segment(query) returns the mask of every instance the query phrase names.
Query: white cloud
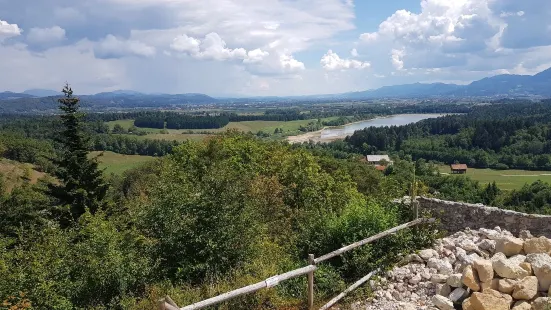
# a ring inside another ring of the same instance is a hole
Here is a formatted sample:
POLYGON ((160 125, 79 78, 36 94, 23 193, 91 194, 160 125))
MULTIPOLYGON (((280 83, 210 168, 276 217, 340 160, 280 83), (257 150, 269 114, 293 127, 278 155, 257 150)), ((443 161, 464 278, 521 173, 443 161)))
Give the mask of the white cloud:
POLYGON ((43 52, 38 56, 34 53, 27 50, 22 43, 9 46, 0 46, 0 59, 10 59, 10 61, 0 61, 0 72, 18 72, 18 74, 0 74, 0 83, 3 89, 10 89, 21 91, 34 87, 50 89, 61 89, 65 82, 69 82, 79 94, 119 89, 128 89, 130 85, 124 63, 118 60, 105 60, 95 58, 92 51, 93 43, 86 40, 82 40, 73 45, 54 47, 43 52))
POLYGON ((116 37, 112 35, 107 35, 104 39, 99 42, 94 46, 93 50, 96 57, 105 59, 116 58, 121 58, 127 56, 150 57, 154 56, 156 53, 156 49, 153 47, 141 42, 133 40, 123 40, 116 37))
POLYGON ((65 29, 58 26, 55 26, 50 28, 31 28, 27 36, 27 41, 32 44, 45 44, 54 43, 62 41, 66 39, 65 35, 66 33, 65 29))
POLYGON ((260 49, 254 49, 256 50, 248 51, 247 54, 247 58, 246 56, 243 62, 246 63, 257 63, 262 62, 265 57, 269 56, 269 52, 264 51, 260 49))
MULTIPOLYGON (((55 25, 66 29, 66 40, 61 42, 66 46, 76 48, 75 43, 84 38, 90 39, 88 47, 99 63, 124 65, 132 75, 127 77, 135 87, 158 87, 149 91, 163 92, 200 91, 214 94, 231 91, 231 87, 238 89, 254 76, 265 81, 269 88, 254 83, 246 91, 250 94, 255 91, 266 90, 271 94, 296 94, 316 92, 320 85, 315 75, 323 70, 318 66, 306 69, 306 61, 315 62, 317 56, 305 52, 312 48, 324 48, 342 32, 353 30, 355 14, 352 0, 303 0, 283 1, 205 0, 199 1, 149 0, 88 0, 84 1, 52 0, 39 1, 32 6, 26 6, 20 1, 0 0, 3 11, 25 29, 55 25), (180 42, 173 40, 185 33, 190 40, 180 42), (190 38, 200 42, 198 47, 190 38), (218 36, 208 37, 212 32, 218 36)), ((37 57, 43 57, 44 50, 29 46, 37 57)), ((14 42, 24 42, 18 37, 14 42)), ((338 84, 330 84, 335 90, 338 84)), ((41 65, 45 62, 35 62, 41 65)))
POLYGON ((182 35, 175 38, 174 39, 171 45, 171 49, 178 52, 187 53, 194 55, 199 53, 201 41, 197 39, 190 37, 185 34, 182 35))
POLYGON ((254 50, 248 51, 243 48, 238 48, 232 49, 227 47, 226 42, 216 33, 208 33, 203 40, 194 38, 184 34, 175 38, 170 46, 173 51, 184 53, 196 59, 203 60, 214 60, 218 61, 235 60, 243 61, 243 63, 255 63, 262 62, 265 57, 269 55, 269 53, 258 48, 254 50))
POLYGON ((413 69, 449 68, 468 65, 471 55, 484 55, 489 58, 493 57, 500 49, 501 34, 506 27, 506 23, 493 12, 491 5, 496 1, 492 0, 459 0, 455 1, 437 0, 420 0, 421 11, 416 13, 405 10, 399 10, 381 22, 376 32, 364 33, 360 37, 359 53, 369 45, 371 57, 380 59, 390 54, 390 66, 378 65, 377 71, 383 69, 380 73, 387 74, 392 70, 396 70, 408 72, 413 69))
POLYGON ((322 58, 320 62, 324 69, 330 71, 352 69, 365 69, 371 67, 370 63, 366 62, 362 62, 357 60, 347 59, 341 59, 338 55, 331 50, 329 50, 322 58))
POLYGON ((505 18, 513 16, 516 16, 521 17, 525 15, 525 12, 523 11, 519 11, 517 12, 502 12, 500 15, 501 18, 505 18))
POLYGON ((379 38, 379 34, 375 32, 373 33, 364 33, 360 35, 360 40, 370 43, 375 41, 379 38))
POLYGON ((281 66, 285 72, 294 72, 301 71, 305 69, 305 65, 301 62, 296 60, 292 55, 288 54, 281 54, 279 58, 280 64, 281 66))
POLYGON ((5 39, 21 35, 22 30, 19 28, 17 24, 10 24, 6 21, 0 20, 0 42, 5 39))
POLYGON ((403 70, 404 66, 403 56, 404 57, 405 56, 405 52, 404 50, 392 49, 391 54, 391 59, 393 67, 398 70, 403 70))
POLYGON ((203 92, 211 94, 238 92, 245 94, 285 95, 360 90, 391 84, 435 80, 466 81, 501 72, 534 72, 551 62, 551 0, 417 0, 418 8, 410 12, 401 10, 387 16, 376 16, 354 8, 353 0, 300 0, 284 1, 274 0, 256 1, 234 0, 91 0, 81 1, 53 0, 35 1, 32 6, 25 5, 25 1, 0 0, 3 16, 16 26, 0 21, 0 40, 10 37, 9 44, 0 44, 0 59, 14 59, 23 69, 0 62, 3 72, 15 72, 1 81, 5 87, 50 87, 46 78, 50 74, 63 81, 78 78, 82 88, 94 89, 114 87, 156 92, 203 92), (24 36, 31 28, 49 27, 53 25, 66 29, 66 39, 44 49, 44 44, 35 46, 19 34, 25 29, 24 36), (329 68, 354 67, 353 61, 363 63, 367 54, 371 65, 369 77, 364 70, 328 70, 317 64, 325 51, 338 45, 341 58, 327 58, 329 68), (56 52, 88 63, 81 69, 73 65, 82 77, 69 76, 51 69, 65 60, 51 53, 52 48, 56 52), (349 41, 349 33, 355 30, 354 20, 378 18, 380 25, 375 29, 358 29, 358 34, 364 32, 356 42, 349 41), (35 71, 40 80, 31 76, 35 71), (101 67, 97 71, 87 66, 101 67), (387 76, 381 80, 375 76, 387 76))

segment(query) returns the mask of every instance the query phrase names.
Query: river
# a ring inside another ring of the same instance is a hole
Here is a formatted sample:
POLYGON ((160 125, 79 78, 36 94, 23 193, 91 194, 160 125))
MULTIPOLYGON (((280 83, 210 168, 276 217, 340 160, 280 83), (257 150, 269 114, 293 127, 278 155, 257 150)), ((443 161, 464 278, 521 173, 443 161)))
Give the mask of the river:
POLYGON ((418 122, 425 119, 441 117, 449 114, 398 114, 386 117, 382 117, 353 123, 340 127, 329 127, 319 131, 312 132, 297 136, 288 137, 288 141, 292 143, 298 143, 307 142, 311 140, 315 142, 328 142, 340 139, 343 139, 347 136, 352 135, 355 131, 370 127, 400 126, 418 122))

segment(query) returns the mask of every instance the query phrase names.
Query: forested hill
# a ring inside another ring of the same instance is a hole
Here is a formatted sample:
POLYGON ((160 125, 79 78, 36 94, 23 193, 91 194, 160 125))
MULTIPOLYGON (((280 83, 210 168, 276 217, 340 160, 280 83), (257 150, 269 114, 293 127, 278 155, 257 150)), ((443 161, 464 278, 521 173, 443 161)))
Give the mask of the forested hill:
POLYGON ((450 164, 456 162, 466 163, 471 167, 505 169, 511 168, 551 170, 551 101, 547 100, 540 103, 522 103, 481 106, 476 107, 466 115, 455 115, 434 119, 425 120, 418 123, 399 127, 367 128, 356 132, 345 141, 352 146, 365 153, 387 152, 410 155, 415 159, 433 160, 450 164))
MULTIPOLYGON (((87 109, 98 110, 112 108, 154 108, 175 106, 179 105, 208 104, 217 102, 218 100, 203 94, 188 94, 170 95, 166 94, 148 95, 137 93, 129 93, 111 92, 109 93, 101 93, 94 95, 88 95, 80 96, 83 108, 87 109)), ((17 113, 40 112, 56 112, 58 107, 57 100, 60 96, 36 97, 30 95, 17 93, 0 93, 0 113, 17 113)))

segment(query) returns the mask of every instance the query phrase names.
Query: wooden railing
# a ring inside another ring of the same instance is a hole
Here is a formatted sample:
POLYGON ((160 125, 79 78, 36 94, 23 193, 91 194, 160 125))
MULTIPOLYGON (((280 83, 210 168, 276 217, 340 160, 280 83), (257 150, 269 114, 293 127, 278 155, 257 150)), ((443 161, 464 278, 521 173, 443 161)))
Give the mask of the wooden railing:
MULTIPOLYGON (((302 276, 307 275, 308 281, 307 293, 308 297, 308 309, 314 310, 314 272, 318 269, 317 264, 343 254, 362 245, 368 244, 404 229, 422 224, 433 223, 435 219, 420 218, 413 221, 393 228, 352 244, 346 246, 317 258, 310 254, 308 260, 308 266, 293 270, 283 274, 277 275, 260 282, 238 289, 180 308, 168 295, 159 301, 159 310, 196 310, 215 305, 239 296, 255 292, 264 288, 270 288, 275 286, 284 281, 302 276)), ((370 273, 358 281, 320 308, 320 310, 328 310, 344 297, 367 281, 379 271, 377 270, 370 273)))

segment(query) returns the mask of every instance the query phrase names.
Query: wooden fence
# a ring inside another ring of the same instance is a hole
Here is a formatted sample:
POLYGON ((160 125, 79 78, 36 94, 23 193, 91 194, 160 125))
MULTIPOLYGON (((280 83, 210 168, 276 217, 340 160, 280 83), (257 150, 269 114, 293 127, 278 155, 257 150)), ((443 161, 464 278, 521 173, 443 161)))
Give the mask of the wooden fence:
MULTIPOLYGON (((308 309, 314 310, 314 273, 317 269, 317 264, 343 254, 360 246, 371 243, 386 236, 394 234, 401 230, 422 224, 433 223, 435 219, 420 218, 413 221, 393 228, 349 245, 317 258, 310 254, 308 260, 308 266, 293 270, 283 274, 277 275, 260 282, 210 298, 181 308, 168 296, 159 301, 159 310, 194 310, 201 309, 221 303, 239 296, 255 292, 261 289, 273 287, 284 281, 302 276, 307 275, 308 283, 307 291, 308 299, 308 309)), ((370 273, 358 281, 320 308, 320 310, 328 310, 344 297, 367 281, 379 271, 377 270, 370 273)))

